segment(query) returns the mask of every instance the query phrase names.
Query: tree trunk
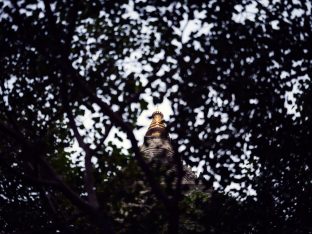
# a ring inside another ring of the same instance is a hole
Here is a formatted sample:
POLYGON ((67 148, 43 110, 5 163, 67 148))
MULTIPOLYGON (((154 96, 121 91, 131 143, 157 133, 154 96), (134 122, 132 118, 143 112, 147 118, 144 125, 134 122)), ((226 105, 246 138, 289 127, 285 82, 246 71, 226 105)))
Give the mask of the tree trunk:
POLYGON ((168 233, 173 234, 178 234, 179 232, 179 211, 178 204, 174 204, 169 214, 168 221, 168 233))
POLYGON ((113 223, 110 217, 107 216, 107 215, 100 211, 97 211, 96 213, 91 216, 90 215, 91 222, 93 222, 96 226, 98 229, 100 234, 113 234, 115 233, 113 229, 113 223))

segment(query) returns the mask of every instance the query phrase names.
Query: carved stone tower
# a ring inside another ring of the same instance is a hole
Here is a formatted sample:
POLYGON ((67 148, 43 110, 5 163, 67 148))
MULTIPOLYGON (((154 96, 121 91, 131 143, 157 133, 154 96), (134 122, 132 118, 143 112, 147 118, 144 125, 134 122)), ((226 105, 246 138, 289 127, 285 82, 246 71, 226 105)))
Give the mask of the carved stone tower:
MULTIPOLYGON (((145 135, 144 139, 144 143, 141 147, 141 151, 147 161, 152 164, 154 168, 156 167, 158 168, 168 175, 171 173, 177 175, 176 158, 175 160, 174 153, 175 153, 164 122, 163 115, 160 111, 155 111, 152 115, 152 121, 145 135)), ((194 174, 190 169, 183 165, 183 171, 182 184, 187 185, 194 185, 196 178, 194 174)))

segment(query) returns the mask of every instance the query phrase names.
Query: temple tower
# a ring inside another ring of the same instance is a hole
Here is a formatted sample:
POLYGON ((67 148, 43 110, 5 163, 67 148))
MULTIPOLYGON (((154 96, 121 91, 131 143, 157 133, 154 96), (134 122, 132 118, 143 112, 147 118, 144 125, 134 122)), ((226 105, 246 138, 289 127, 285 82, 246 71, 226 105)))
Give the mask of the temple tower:
MULTIPOLYGON (((151 164, 153 168, 163 176, 172 177, 177 177, 177 162, 174 156, 175 152, 173 148, 171 140, 168 134, 164 120, 163 115, 160 111, 155 111, 152 115, 152 121, 144 137, 144 143, 141 147, 141 151, 147 162, 151 164)), ((196 177, 194 173, 187 167, 183 165, 183 170, 182 185, 194 185, 196 177)))

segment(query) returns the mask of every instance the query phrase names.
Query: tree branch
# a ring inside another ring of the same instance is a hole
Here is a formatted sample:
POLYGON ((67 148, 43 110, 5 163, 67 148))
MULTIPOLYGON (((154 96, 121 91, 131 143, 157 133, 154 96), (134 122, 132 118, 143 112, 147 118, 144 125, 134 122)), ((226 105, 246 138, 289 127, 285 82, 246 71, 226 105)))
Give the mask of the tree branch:
POLYGON ((27 141, 24 137, 20 135, 15 133, 11 128, 11 127, 4 124, 0 122, 0 131, 8 134, 17 141, 17 143, 23 146, 27 152, 32 152, 27 154, 28 161, 31 157, 34 160, 38 160, 41 164, 52 177, 51 181, 48 181, 36 179, 31 178, 25 175, 24 178, 35 183, 45 183, 51 185, 53 185, 61 190, 66 197, 75 205, 80 208, 80 209, 89 213, 94 213, 96 209, 91 205, 85 201, 68 186, 60 177, 51 166, 41 155, 44 152, 38 152, 38 148, 37 145, 33 145, 27 141), (55 181, 55 184, 51 183, 49 182, 55 181))
POLYGON ((68 86, 66 82, 66 80, 63 80, 59 82, 60 90, 61 90, 60 95, 64 109, 67 114, 69 121, 69 128, 72 129, 74 136, 77 140, 80 147, 81 148, 82 148, 85 153, 85 158, 84 162, 85 164, 84 183, 88 196, 88 200, 90 204, 96 208, 99 208, 99 205, 95 189, 95 184, 93 174, 92 156, 93 151, 90 148, 84 141, 83 137, 80 134, 78 130, 72 110, 69 104, 68 95, 69 95, 68 90, 68 86))
POLYGON ((73 35, 75 31, 78 14, 78 1, 74 0, 72 2, 73 6, 70 6, 68 17, 68 31, 65 40, 65 49, 67 50, 66 54, 68 54, 71 48, 71 42, 73 35))
POLYGON ((53 27, 51 26, 55 24, 55 22, 54 17, 51 9, 50 2, 47 0, 43 0, 45 8, 46 14, 47 14, 48 22, 51 28, 53 27))
POLYGON ((41 157, 37 157, 42 165, 49 173, 58 183, 58 187, 63 193, 71 202, 82 210, 88 213, 92 213, 93 214, 97 209, 84 200, 67 185, 60 177, 46 160, 41 157))
POLYGON ((69 126, 73 131, 74 135, 77 140, 80 147, 84 150, 85 154, 85 179, 84 177, 85 183, 85 187, 88 194, 88 201, 89 201, 91 205, 98 208, 99 206, 98 201, 96 195, 94 179, 93 174, 93 166, 91 161, 92 157, 92 151, 89 146, 85 143, 83 138, 80 134, 76 125, 74 117, 66 100, 64 100, 65 109, 69 119, 69 126))
POLYGON ((93 151, 95 153, 99 151, 101 146, 103 145, 111 130, 113 126, 111 123, 110 125, 106 127, 105 132, 99 143, 98 143, 96 147, 93 151))

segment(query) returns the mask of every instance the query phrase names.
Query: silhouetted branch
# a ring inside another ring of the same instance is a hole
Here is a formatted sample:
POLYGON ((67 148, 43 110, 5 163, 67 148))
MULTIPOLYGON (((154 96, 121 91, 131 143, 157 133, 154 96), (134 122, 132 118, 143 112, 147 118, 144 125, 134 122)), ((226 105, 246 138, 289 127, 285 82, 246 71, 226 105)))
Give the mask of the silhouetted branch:
POLYGON ((38 157, 39 160, 42 165, 49 173, 52 177, 53 178, 58 182, 59 188, 64 194, 71 202, 82 210, 83 210, 89 213, 92 213, 96 211, 95 207, 94 207, 87 202, 85 201, 67 185, 60 177, 46 160, 41 157, 38 157))
POLYGON ((58 215, 57 210, 54 203, 52 202, 50 194, 47 190, 46 192, 42 187, 38 190, 40 190, 40 194, 46 204, 48 208, 51 212, 52 213, 55 215, 58 215))
POLYGON ((70 127, 73 131, 74 135, 77 140, 80 147, 84 150, 85 154, 85 187, 87 191, 88 195, 88 199, 91 204, 95 207, 99 207, 99 206, 94 188, 95 188, 93 175, 92 170, 93 172, 93 166, 91 161, 92 155, 92 151, 89 146, 85 143, 83 138, 80 134, 76 125, 74 117, 71 110, 66 101, 65 99, 64 102, 65 107, 69 120, 69 125, 70 127))
MULTIPOLYGON (((68 186, 60 177, 55 171, 52 167, 42 156, 38 154, 37 150, 37 146, 30 143, 22 136, 16 133, 8 126, 0 122, 0 132, 7 133, 13 138, 26 149, 28 149, 27 151, 31 152, 34 154, 28 153, 26 158, 31 158, 39 162, 44 168, 48 174, 52 177, 52 181, 47 181, 40 179, 32 178, 26 175, 23 176, 24 178, 36 183, 45 183, 53 186, 59 188, 70 201, 75 205, 81 209, 87 212, 94 212, 95 208, 85 201, 68 186)), ((42 151, 38 153, 43 153, 42 151)))
POLYGON ((260 2, 261 1, 256 0, 254 1, 259 9, 264 11, 269 17, 274 18, 278 18, 277 16, 272 13, 272 11, 271 11, 260 2))
POLYGON ((97 145, 95 149, 91 151, 95 152, 94 153, 98 152, 104 143, 108 136, 113 126, 111 123, 110 125, 105 128, 105 132, 103 136, 98 144, 95 145, 97 145))
POLYGON ((65 40, 65 49, 68 50, 66 53, 69 53, 71 48, 71 42, 73 35, 75 31, 77 19, 78 13, 78 1, 74 0, 72 1, 72 5, 69 10, 68 19, 68 29, 67 34, 65 40))
POLYGON ((47 0, 43 0, 45 8, 45 10, 48 20, 48 22, 51 28, 53 28, 52 25, 54 26, 55 25, 55 21, 51 8, 50 3, 51 2, 47 0))

